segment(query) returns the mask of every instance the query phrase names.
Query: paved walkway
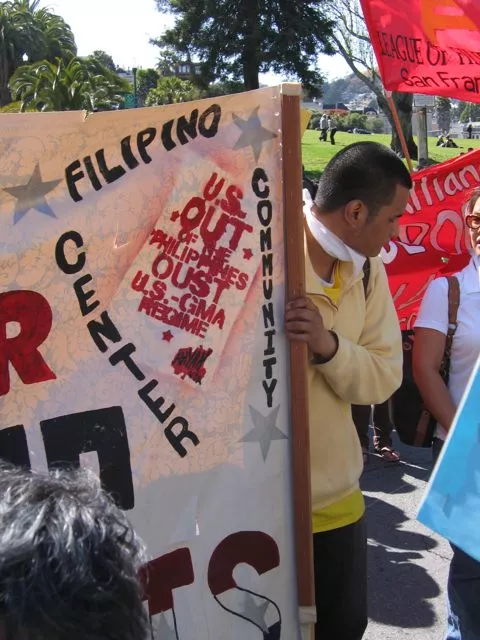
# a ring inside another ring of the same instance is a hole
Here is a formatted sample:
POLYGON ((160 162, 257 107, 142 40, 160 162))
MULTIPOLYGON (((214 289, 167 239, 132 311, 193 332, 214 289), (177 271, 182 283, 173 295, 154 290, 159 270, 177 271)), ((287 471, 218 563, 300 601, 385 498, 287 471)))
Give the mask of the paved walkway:
POLYGON ((418 640, 443 640, 445 624, 445 593, 450 554, 450 548, 447 542, 427 529, 415 519, 418 506, 424 492, 431 469, 431 451, 403 446, 396 439, 395 444, 402 455, 402 462, 394 465, 386 463, 378 456, 372 455, 362 478, 362 488, 366 497, 369 538, 369 605, 370 623, 363 640, 389 640, 411 638, 418 640))

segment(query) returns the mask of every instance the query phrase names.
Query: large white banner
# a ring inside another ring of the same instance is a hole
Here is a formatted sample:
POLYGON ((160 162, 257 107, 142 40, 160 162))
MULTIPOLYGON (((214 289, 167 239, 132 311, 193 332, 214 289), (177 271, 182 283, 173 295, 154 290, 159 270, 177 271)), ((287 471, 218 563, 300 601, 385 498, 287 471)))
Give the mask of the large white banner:
POLYGON ((0 115, 0 456, 37 470, 67 464, 93 467, 146 543, 151 559, 146 576, 149 609, 156 639, 204 640, 298 638, 289 465, 289 396, 286 347, 282 329, 285 291, 281 143, 281 101, 278 87, 227 97, 158 108, 87 114, 77 112, 0 115))

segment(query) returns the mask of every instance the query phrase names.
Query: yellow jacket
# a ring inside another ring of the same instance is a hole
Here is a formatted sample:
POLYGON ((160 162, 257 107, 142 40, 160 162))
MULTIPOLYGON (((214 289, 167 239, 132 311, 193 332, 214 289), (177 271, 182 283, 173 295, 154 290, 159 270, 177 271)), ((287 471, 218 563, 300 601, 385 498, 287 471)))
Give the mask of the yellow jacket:
POLYGON ((339 339, 338 351, 328 363, 320 365, 309 365, 309 414, 312 494, 312 507, 315 512, 345 497, 357 489, 363 465, 360 445, 351 414, 351 404, 378 404, 387 400, 400 385, 402 378, 402 355, 401 334, 384 267, 380 258, 370 259, 371 269, 366 302, 361 272, 355 279, 352 262, 340 262, 341 292, 337 307, 325 293, 320 280, 314 271, 307 254, 306 265, 306 292, 320 311, 326 328, 336 331, 339 339))

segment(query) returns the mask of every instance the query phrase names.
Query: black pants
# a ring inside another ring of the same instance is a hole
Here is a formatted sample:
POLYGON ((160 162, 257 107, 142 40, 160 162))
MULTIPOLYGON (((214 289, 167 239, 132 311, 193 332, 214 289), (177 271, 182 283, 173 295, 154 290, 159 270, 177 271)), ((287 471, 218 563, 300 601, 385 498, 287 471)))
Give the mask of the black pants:
MULTIPOLYGON (((379 405, 375 405, 373 418, 374 426, 374 447, 376 450, 385 447, 391 447, 392 443, 391 434, 393 426, 390 419, 389 412, 388 401, 379 405)), ((369 450, 369 431, 370 415, 371 409, 370 405, 352 405, 352 417, 354 421, 362 449, 369 450)))
POLYGON ((317 615, 317 621, 315 629, 315 640, 361 640, 368 624, 367 603, 367 543, 365 515, 359 521, 351 525, 330 531, 314 534, 313 538, 314 554, 315 592, 317 615))
POLYGON ((320 138, 321 141, 327 141, 327 134, 328 130, 326 129, 321 129, 321 133, 320 138))
POLYGON ((436 464, 442 450, 444 444, 444 440, 442 440, 436 437, 434 437, 432 443, 432 458, 433 466, 434 468, 436 464))

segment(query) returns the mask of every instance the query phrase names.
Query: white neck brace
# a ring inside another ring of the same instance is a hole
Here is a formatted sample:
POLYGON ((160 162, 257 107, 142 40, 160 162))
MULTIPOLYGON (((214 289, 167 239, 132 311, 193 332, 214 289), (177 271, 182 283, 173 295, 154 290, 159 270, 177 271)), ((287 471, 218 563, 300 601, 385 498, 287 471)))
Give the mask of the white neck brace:
POLYGON ((319 220, 315 216, 312 212, 312 200, 307 190, 303 190, 304 210, 304 215, 309 229, 315 239, 328 255, 338 260, 353 263, 354 273, 355 278, 362 270, 366 257, 351 248, 347 245, 331 231, 319 220))

